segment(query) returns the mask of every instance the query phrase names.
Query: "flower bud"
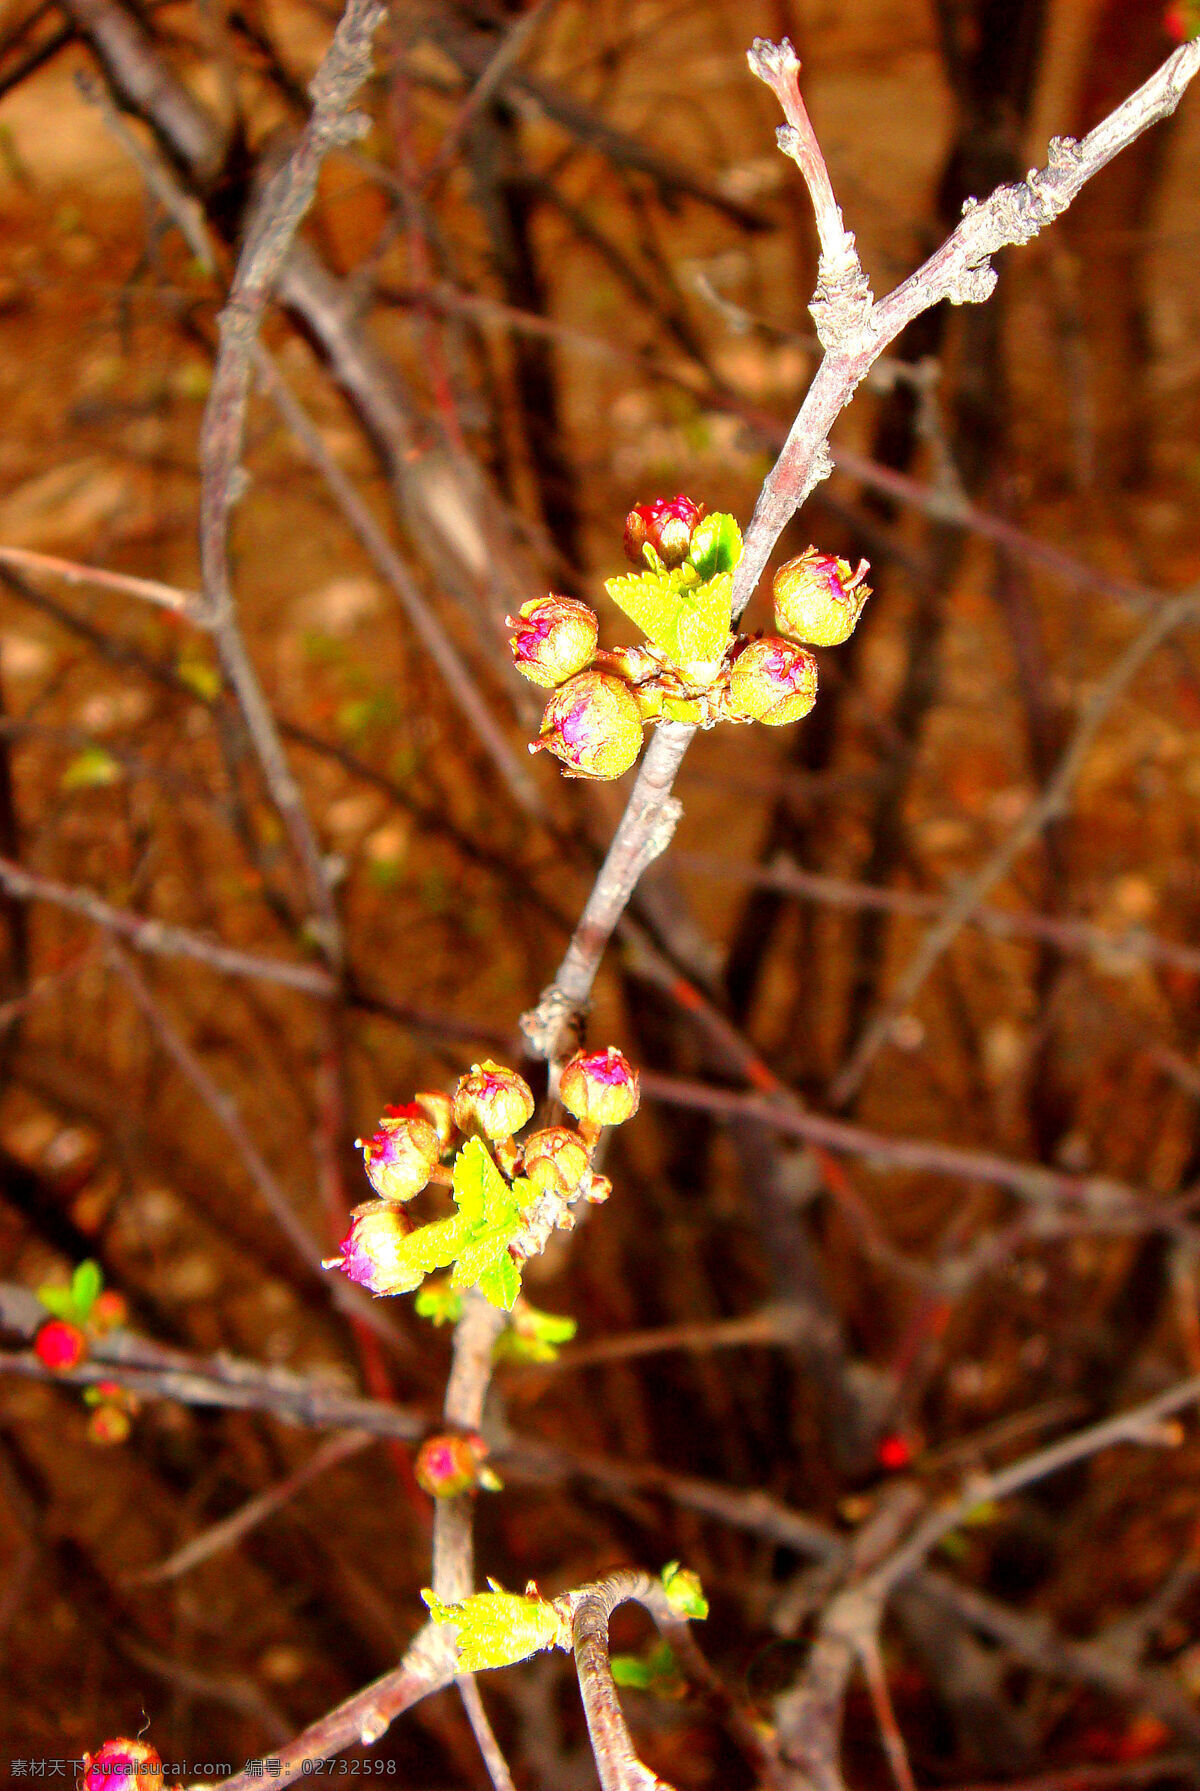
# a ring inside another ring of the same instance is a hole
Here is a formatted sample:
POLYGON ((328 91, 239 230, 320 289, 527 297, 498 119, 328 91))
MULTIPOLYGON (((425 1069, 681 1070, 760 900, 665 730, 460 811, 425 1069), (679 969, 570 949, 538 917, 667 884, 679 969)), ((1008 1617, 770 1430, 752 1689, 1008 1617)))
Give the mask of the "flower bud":
POLYGON ((131 1431, 131 1419, 127 1411, 118 1404, 105 1401, 94 1407, 89 1416, 87 1427, 87 1435, 92 1442, 101 1446, 118 1446, 127 1440, 131 1431))
POLYGON ((34 1351, 45 1367, 57 1372, 66 1372, 78 1366, 87 1355, 87 1339, 80 1327, 63 1319, 53 1319, 40 1327, 34 1341, 34 1351))
POLYGON ((491 1141, 508 1140, 532 1118, 535 1102, 529 1086, 518 1073, 490 1061, 475 1065, 459 1080, 451 1104, 455 1124, 464 1132, 480 1132, 491 1141))
POLYGON ((414 1475, 421 1489, 434 1498, 452 1498, 481 1485, 481 1468, 489 1450, 478 1434, 444 1434, 427 1438, 419 1449, 414 1466, 414 1475))
POLYGON ((88 1320, 92 1328, 99 1336, 127 1325, 129 1317, 128 1302, 117 1289, 107 1288, 98 1293, 91 1307, 88 1320))
POLYGON ((705 514, 704 506, 695 504, 682 493, 671 499, 656 499, 647 504, 634 506, 627 516, 624 534, 624 551, 634 565, 644 569, 646 562, 643 550, 647 543, 653 548, 664 565, 669 568, 681 565, 687 557, 693 532, 705 514))
POLYGON ((561 1073, 559 1094, 561 1102, 577 1120, 592 1126, 612 1126, 621 1124, 637 1112, 640 1101, 639 1077, 627 1059, 619 1050, 610 1046, 605 1050, 592 1053, 579 1052, 567 1062, 561 1073))
POLYGON ((413 1223, 400 1207, 389 1201, 375 1201, 354 1209, 349 1230, 339 1246, 339 1255, 322 1262, 323 1268, 341 1268, 349 1279, 374 1294, 383 1295, 409 1291, 413 1285, 412 1270, 400 1257, 400 1246, 413 1229, 413 1223))
POLYGON ((577 1134, 565 1127, 549 1127, 532 1134, 524 1143, 523 1174, 535 1187, 564 1195, 575 1192, 588 1169, 588 1152, 577 1134))
POLYGON ((611 1179, 605 1175, 593 1173, 590 1178, 589 1185, 585 1193, 585 1199, 592 1204, 603 1204, 611 1197, 613 1186, 611 1179))
POLYGON ((872 589, 863 582, 869 567, 864 559, 853 573, 849 563, 810 546, 803 554, 789 561, 776 572, 773 585, 776 626, 784 633, 805 644, 826 647, 842 645, 853 632, 872 589))
POLYGON ((148 1742, 126 1738, 117 1738, 105 1742, 95 1755, 85 1753, 82 1758, 83 1773, 79 1782, 80 1791, 159 1791, 163 1784, 163 1764, 157 1752, 148 1742))
POLYGON ((516 669, 523 677, 543 688, 554 688, 589 664, 596 649, 598 638, 598 618, 588 606, 578 601, 552 593, 547 596, 529 601, 521 607, 516 618, 506 617, 507 624, 515 630, 509 644, 516 669))
POLYGON ((791 642, 773 636, 749 641, 735 657, 730 671, 729 712, 733 719, 749 719, 773 726, 790 723, 806 716, 815 704, 817 690, 817 665, 813 655, 791 642))
POLYGON ((442 1152, 448 1148, 454 1132, 450 1097, 441 1091, 418 1091, 414 1097, 414 1105, 419 1108, 436 1133, 442 1152))
POLYGON ((376 1133, 368 1140, 358 1139, 355 1144, 364 1151, 364 1169, 372 1188, 382 1199, 401 1202, 409 1200, 426 1186, 441 1154, 441 1144, 433 1126, 426 1119, 411 1117, 383 1117, 376 1133))
POLYGON ((581 672, 554 691, 546 706, 538 740, 531 744, 530 751, 548 750, 564 764, 568 776, 610 780, 620 777, 634 764, 642 747, 643 723, 638 704, 628 685, 613 675, 590 670, 581 672))

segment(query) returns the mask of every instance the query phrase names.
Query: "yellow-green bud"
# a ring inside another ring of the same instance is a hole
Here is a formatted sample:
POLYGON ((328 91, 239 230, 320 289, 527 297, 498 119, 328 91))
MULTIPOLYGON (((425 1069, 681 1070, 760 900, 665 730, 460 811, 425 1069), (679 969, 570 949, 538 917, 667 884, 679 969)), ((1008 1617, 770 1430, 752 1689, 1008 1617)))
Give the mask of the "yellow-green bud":
POLYGON ((732 719, 749 719, 773 726, 791 723, 808 714, 814 705, 817 692, 817 664, 812 655, 793 643, 776 637, 751 640, 738 652, 731 666, 728 709, 732 719))
POLYGON ((872 589, 863 582, 870 567, 864 559, 854 572, 846 561, 824 554, 811 545, 803 554, 787 562, 775 575, 773 586, 776 625, 781 632, 802 643, 826 648, 843 644, 853 632, 872 589))

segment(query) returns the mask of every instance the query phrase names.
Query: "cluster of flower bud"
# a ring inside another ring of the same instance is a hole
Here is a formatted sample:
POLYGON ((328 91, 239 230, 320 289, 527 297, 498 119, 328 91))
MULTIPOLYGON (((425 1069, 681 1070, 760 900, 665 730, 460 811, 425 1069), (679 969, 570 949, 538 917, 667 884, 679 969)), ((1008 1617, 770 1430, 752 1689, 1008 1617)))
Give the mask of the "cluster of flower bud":
POLYGON ((517 1072, 489 1060, 474 1065, 461 1077, 451 1096, 421 1091, 408 1106, 389 1108, 372 1137, 356 1141, 364 1154, 364 1169, 377 1198, 356 1208, 338 1253, 323 1266, 340 1268, 350 1280, 379 1296, 413 1290, 427 1270, 414 1274, 413 1232, 428 1234, 455 1222, 443 1220, 418 1228, 406 1205, 431 1182, 457 1188, 455 1173, 442 1159, 461 1159, 472 1139, 485 1142, 489 1174, 521 1187, 527 1205, 546 1195, 556 1198, 561 1223, 570 1225, 569 1206, 580 1197, 596 1205, 609 1198, 611 1183, 589 1167, 600 1129, 621 1123, 638 1111, 638 1075, 621 1052, 611 1047, 601 1052, 578 1052, 562 1071, 560 1099, 577 1126, 548 1126, 518 1140, 516 1135, 532 1120, 535 1104, 531 1088, 517 1072))
MULTIPOLYGON (((117 1290, 103 1288, 99 1266, 92 1261, 79 1266, 69 1288, 51 1284, 39 1290, 39 1299, 55 1315, 40 1326, 34 1338, 33 1350, 43 1366, 55 1374, 68 1375, 86 1361, 93 1342, 128 1322, 128 1304, 117 1290)), ((136 1397, 114 1380, 104 1380, 84 1389, 83 1400, 91 1409, 88 1425, 89 1438, 100 1445, 123 1443, 130 1433, 132 1417, 139 1407, 136 1397)))
POLYGON ((731 517, 706 515, 705 509, 682 494, 635 506, 626 519, 623 548, 641 576, 607 581, 610 595, 652 637, 642 646, 599 649, 597 617, 583 602, 553 594, 533 600, 508 619, 512 657, 521 675, 551 692, 532 751, 550 751, 570 777, 612 780, 636 763, 646 725, 673 719, 706 728, 723 721, 786 725, 807 715, 816 700, 817 664, 807 648, 837 646, 850 637, 869 594, 865 561, 857 567, 811 547, 781 568, 773 581, 777 636, 735 636, 729 626, 732 569, 741 551, 740 533, 731 517))

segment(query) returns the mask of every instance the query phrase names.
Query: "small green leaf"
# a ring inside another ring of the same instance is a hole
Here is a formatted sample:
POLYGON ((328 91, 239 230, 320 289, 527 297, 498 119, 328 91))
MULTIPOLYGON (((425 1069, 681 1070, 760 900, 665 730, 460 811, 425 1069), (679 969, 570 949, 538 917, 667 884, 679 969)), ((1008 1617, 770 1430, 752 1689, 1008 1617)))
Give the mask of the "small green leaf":
POLYGON ((426 1282, 418 1292, 414 1303, 416 1312, 438 1326, 448 1323, 456 1323, 462 1312, 463 1302, 462 1293, 451 1288, 449 1276, 441 1276, 426 1282))
POLYGON ((217 668, 208 660, 192 653, 179 658, 176 665, 176 673, 181 682, 203 701, 209 703, 214 702, 221 690, 221 676, 217 668))
POLYGON ((610 1666, 614 1681, 619 1686, 643 1690, 648 1689, 654 1676, 650 1664, 639 1657, 631 1655, 611 1655, 610 1666))
POLYGON ((666 697, 662 703, 662 714, 669 720, 692 725, 698 724, 703 715, 703 708, 698 700, 666 697))
MULTIPOLYGON (((478 1284, 486 1272, 494 1268, 500 1258, 507 1255, 507 1246, 521 1230, 521 1216, 514 1209, 505 1220, 475 1232, 458 1252, 451 1280, 452 1287, 463 1288, 478 1284)), ((499 1302, 507 1305, 512 1302, 499 1302)))
POLYGON ((421 1595, 434 1622, 455 1630, 459 1668, 464 1674, 514 1664, 552 1646, 571 1647, 569 1626, 552 1605, 539 1598, 505 1593, 493 1580, 488 1583, 494 1588, 491 1593, 477 1594, 457 1603, 445 1604, 429 1589, 423 1590, 421 1595))
POLYGON ((724 650, 730 632, 733 587, 732 574, 723 572, 697 588, 685 593, 677 622, 677 662, 685 665, 690 662, 709 662, 720 657, 724 650))
POLYGON ((611 1657, 610 1664, 615 1682, 619 1685, 653 1692, 661 1696, 679 1696, 684 1689, 684 1683, 674 1654, 669 1645, 660 1641, 643 1656, 615 1655, 611 1657))
POLYGON ((559 1347, 573 1339, 577 1330, 577 1322, 572 1318, 543 1312, 527 1303, 523 1303, 514 1314, 510 1325, 498 1339, 493 1352, 495 1359, 531 1363, 547 1363, 557 1359, 559 1347))
POLYGON ((389 1281, 394 1274, 397 1283, 390 1291, 397 1294, 416 1290, 429 1272, 450 1266, 470 1234, 470 1228, 460 1214, 421 1226, 399 1242, 396 1247, 393 1265, 389 1263, 389 1281))
POLYGON ((108 786, 120 781, 123 774, 121 764, 101 745, 92 745, 85 748, 71 760, 60 780, 62 790, 66 792, 108 786))
POLYGON ((57 1284, 46 1284, 36 1289, 36 1297, 43 1307, 54 1317, 76 1323, 79 1315, 71 1288, 57 1284))
POLYGON ((683 1567, 678 1561, 669 1563, 662 1571, 661 1582, 669 1604, 677 1615, 690 1619, 704 1619, 708 1614, 708 1604, 703 1594, 699 1578, 694 1571, 683 1567))
POLYGON ((474 1225, 486 1223, 512 1207, 512 1201, 505 1183, 490 1153, 479 1138, 469 1139, 455 1158, 452 1173, 452 1192, 455 1203, 462 1215, 474 1225))
POLYGON ((477 1286, 492 1305, 510 1311, 521 1289, 521 1269, 506 1249, 495 1262, 478 1277, 477 1286))
POLYGON ((688 557, 703 581, 711 580, 719 574, 732 572, 740 560, 742 549, 742 537, 739 525, 732 515, 724 513, 713 513, 702 520, 693 533, 688 557))
POLYGON ((94 1303, 103 1286, 103 1273, 98 1263, 89 1259, 78 1265, 73 1274, 71 1292, 76 1309, 81 1319, 86 1320, 90 1314, 94 1303))

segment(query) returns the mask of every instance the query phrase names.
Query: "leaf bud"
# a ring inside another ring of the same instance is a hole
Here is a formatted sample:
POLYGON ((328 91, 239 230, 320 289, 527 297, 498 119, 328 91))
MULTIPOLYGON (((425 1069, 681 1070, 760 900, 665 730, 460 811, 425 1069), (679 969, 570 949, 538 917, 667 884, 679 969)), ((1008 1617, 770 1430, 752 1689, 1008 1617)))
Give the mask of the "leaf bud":
POLYGON ((92 1329, 99 1335, 104 1335, 111 1331, 126 1326, 129 1318, 128 1302, 117 1289, 107 1288, 97 1294, 90 1311, 89 1320, 92 1329))
POLYGON ((642 747, 643 723, 638 703, 628 685, 613 675, 590 670, 579 673, 552 693, 546 707, 538 739, 530 745, 530 751, 548 750, 563 763, 568 776, 608 780, 620 777, 634 764, 642 747))
POLYGON ((552 593, 545 597, 534 599, 521 606, 517 617, 506 617, 507 625, 515 630, 508 643, 516 669, 523 677, 543 688, 554 688, 588 665, 596 649, 598 638, 598 620, 594 612, 582 602, 552 593))
POLYGON ((538 1189, 567 1195, 576 1191, 588 1169, 588 1152, 578 1135, 567 1127, 556 1126, 543 1129, 532 1134, 524 1143, 523 1174, 538 1189))
POLYGON ((383 1200, 403 1202, 412 1198, 426 1186, 441 1154, 442 1146, 434 1127, 424 1118, 386 1116, 379 1122, 379 1129, 368 1139, 355 1141, 364 1154, 364 1170, 372 1188, 383 1200))
POLYGON ((599 1127, 619 1125, 636 1113, 640 1103, 639 1077, 626 1057, 616 1048, 611 1046, 604 1050, 590 1053, 580 1051, 567 1062, 561 1073, 559 1095, 563 1106, 580 1122, 599 1127))
POLYGON ((749 640, 735 657, 730 671, 729 712, 733 719, 749 719, 773 726, 789 724, 808 714, 814 705, 817 691, 817 665, 814 657, 802 647, 776 637, 749 640))
POLYGON ((120 1405, 106 1400, 95 1406, 88 1417, 87 1434, 92 1443, 102 1446, 119 1446, 127 1440, 131 1431, 131 1419, 129 1413, 120 1405))
POLYGON ((159 1791, 163 1784, 163 1764, 157 1752, 149 1743, 129 1738, 117 1738, 105 1742, 95 1754, 84 1753, 82 1760, 82 1775, 79 1781, 80 1791, 134 1791, 159 1791))
POLYGON ((623 550, 634 565, 644 569, 646 563, 645 546, 651 546, 665 568, 678 567, 687 558, 693 532, 705 514, 704 506, 695 504, 681 493, 672 499, 656 499, 646 504, 635 505, 626 518, 623 550))
POLYGON ((78 1366, 87 1356, 87 1341, 82 1328, 63 1319, 52 1319, 38 1329, 34 1342, 34 1351, 44 1366, 56 1372, 67 1372, 78 1366))
POLYGON ((529 1121, 534 1111, 534 1098, 528 1084, 514 1071, 489 1060, 472 1066, 470 1072, 461 1078, 454 1092, 451 1105, 454 1122, 462 1132, 480 1132, 491 1141, 508 1140, 529 1121))
POLYGON ((413 1287, 412 1269, 400 1252, 403 1242, 413 1230, 413 1223, 406 1213, 392 1201, 374 1201, 354 1209, 349 1229, 339 1247, 339 1255, 323 1261, 322 1268, 341 1268, 349 1279, 374 1294, 385 1295, 409 1291, 413 1287))
POLYGON ((799 556, 788 561, 775 574, 773 585, 776 626, 785 634, 805 644, 828 648, 842 644, 851 636, 872 589, 863 582, 869 567, 864 559, 853 573, 848 562, 821 552, 812 545, 799 556))
POLYGON ((414 1475, 419 1486, 429 1495, 436 1498, 454 1498, 482 1484, 481 1475, 482 1465, 488 1453, 487 1446, 477 1434, 445 1434, 428 1437, 421 1445, 414 1464, 414 1475))

